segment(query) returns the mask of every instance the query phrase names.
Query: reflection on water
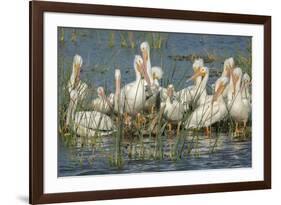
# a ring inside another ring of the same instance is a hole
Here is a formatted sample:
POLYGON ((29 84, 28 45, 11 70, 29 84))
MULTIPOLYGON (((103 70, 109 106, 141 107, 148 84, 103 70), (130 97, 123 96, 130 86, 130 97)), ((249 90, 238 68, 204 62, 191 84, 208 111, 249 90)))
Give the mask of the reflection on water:
MULTIPOLYGON (((125 144, 123 152, 124 154, 124 164, 121 170, 116 167, 112 166, 111 167, 109 158, 111 154, 112 143, 112 137, 110 136, 101 138, 100 146, 82 146, 81 143, 77 142, 77 146, 67 147, 60 140, 59 171, 59 176, 87 175, 106 174, 131 173, 146 172, 176 171, 185 170, 194 170, 232 168, 251 167, 251 139, 240 141, 234 140, 224 134, 223 134, 216 138, 207 139, 205 136, 199 137, 198 144, 194 141, 194 147, 189 154, 189 146, 186 144, 181 159, 175 161, 170 159, 171 152, 171 148, 173 145, 174 139, 165 139, 164 156, 164 160, 154 160, 149 156, 154 154, 153 151, 154 140, 145 139, 143 151, 140 144, 134 143, 131 145, 125 144), (144 152, 145 160, 140 152, 144 152), (217 143, 216 147, 214 148, 215 143, 217 143)), ((187 137, 187 142, 191 143, 191 137, 187 137)))

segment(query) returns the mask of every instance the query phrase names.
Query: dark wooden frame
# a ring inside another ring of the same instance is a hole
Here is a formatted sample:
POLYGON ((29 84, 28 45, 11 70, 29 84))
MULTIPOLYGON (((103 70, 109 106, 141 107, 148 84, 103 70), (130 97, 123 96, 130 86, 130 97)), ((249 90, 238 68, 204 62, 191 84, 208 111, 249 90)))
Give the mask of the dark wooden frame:
POLYGON ((29 106, 30 112, 30 178, 30 204, 83 201, 113 199, 160 196, 218 192, 235 191, 261 189, 271 189, 271 16, 246 15, 218 13, 158 9, 146 8, 124 7, 83 4, 48 2, 33 1, 29 2, 30 10, 30 102, 29 106), (263 25, 264 29, 264 181, 259 181, 214 184, 194 185, 144 188, 115 190, 66 193, 44 194, 43 189, 43 97, 43 83, 44 79, 43 74, 43 12, 81 13, 84 14, 95 14, 117 16, 126 16, 154 18, 190 20, 235 23, 258 24, 263 25))

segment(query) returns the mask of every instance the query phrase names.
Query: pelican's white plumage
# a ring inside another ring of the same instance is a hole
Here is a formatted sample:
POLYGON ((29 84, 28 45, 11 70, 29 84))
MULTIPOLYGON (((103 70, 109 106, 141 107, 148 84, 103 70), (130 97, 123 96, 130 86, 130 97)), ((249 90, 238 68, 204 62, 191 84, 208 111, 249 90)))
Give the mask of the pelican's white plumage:
MULTIPOLYGON (((234 68, 235 67, 235 63, 233 57, 229 57, 231 58, 227 58, 224 62, 224 65, 222 75, 222 77, 226 77, 230 79, 234 68)), ((232 86, 231 79, 230 82, 226 87, 223 93, 223 97, 228 99, 228 101, 231 101, 232 99, 232 94, 230 90, 232 89, 230 87, 232 86)))
POLYGON ((163 92, 163 87, 160 86, 159 80, 161 80, 163 76, 163 71, 161 67, 155 66, 153 67, 152 68, 152 77, 153 77, 152 81, 151 86, 146 86, 146 97, 145 106, 145 110, 149 112, 153 112, 154 108, 157 107, 157 100, 161 95, 162 90, 163 92))
POLYGON ((241 88, 242 80, 242 72, 241 68, 238 67, 234 69, 231 78, 232 84, 233 86, 231 87, 232 95, 233 95, 232 100, 228 105, 230 112, 231 117, 233 118, 236 123, 236 133, 238 130, 238 123, 243 122, 245 127, 248 120, 251 107, 250 103, 248 101, 244 101, 242 97, 242 92, 241 88))
POLYGON ((112 110, 112 103, 110 102, 112 97, 112 96, 109 98, 106 97, 105 92, 103 87, 98 87, 97 89, 98 97, 92 101, 92 106, 94 110, 102 113, 107 114, 112 110))
POLYGON ((152 86, 154 86, 159 87, 160 85, 159 80, 162 79, 163 75, 163 71, 161 67, 157 66, 153 66, 152 69, 152 86))
POLYGON ((189 77, 188 81, 192 79, 193 80, 195 81, 194 85, 190 86, 179 91, 176 94, 184 105, 185 109, 189 109, 188 108, 190 104, 196 97, 199 93, 197 92, 201 82, 203 73, 200 72, 201 68, 203 68, 204 64, 203 59, 199 58, 194 61, 193 66, 194 75, 190 78, 189 77))
POLYGON ((73 69, 70 80, 68 86, 70 96, 70 100, 67 112, 67 116, 66 125, 79 135, 84 136, 90 137, 95 135, 98 130, 100 135, 106 135, 110 133, 109 131, 114 130, 114 126, 113 122, 110 117, 106 115, 96 111, 82 111, 76 112, 77 106, 82 101, 85 96, 87 88, 86 84, 80 81, 80 71, 82 64, 82 59, 80 55, 75 55, 73 62, 73 69), (100 131, 105 131, 101 133, 100 131))
POLYGON ((242 98, 243 100, 247 100, 250 104, 251 100, 251 97, 249 87, 251 83, 251 79, 248 73, 244 73, 242 79, 242 83, 241 87, 242 86, 241 90, 242 94, 242 98))
POLYGON ((115 72, 115 86, 114 103, 114 111, 117 113, 123 113, 124 107, 124 90, 123 88, 121 93, 121 73, 120 69, 116 69, 115 72))
POLYGON ((146 95, 145 90, 146 92, 146 83, 144 83, 149 81, 149 78, 147 74, 144 69, 145 69, 143 63, 144 63, 141 57, 142 56, 136 55, 134 61, 134 67, 136 76, 136 80, 130 83, 125 85, 121 90, 120 93, 120 97, 121 99, 119 103, 119 106, 124 107, 123 111, 131 115, 134 115, 143 110, 145 105, 146 95))
POLYGON ((184 113, 185 112, 184 107, 181 102, 177 100, 174 95, 174 87, 173 85, 169 85, 167 89, 167 98, 164 105, 162 103, 162 106, 165 106, 164 111, 164 116, 168 121, 173 123, 177 123, 183 119, 184 113))
POLYGON ((141 49, 143 62, 149 78, 151 83, 153 81, 152 70, 151 62, 150 57, 150 48, 149 43, 145 41, 141 43, 140 48, 141 49))
POLYGON ((195 84, 190 90, 190 87, 184 89, 178 92, 177 94, 187 109, 190 105, 194 108, 209 102, 210 100, 211 102, 211 96, 208 95, 206 89, 207 84, 209 77, 209 68, 204 66, 196 69, 194 75, 189 79, 195 79, 195 84))
POLYGON ((198 128, 207 127, 213 124, 214 123, 224 119, 227 114, 227 107, 222 96, 222 94, 225 88, 228 83, 228 78, 224 77, 220 77, 216 82, 215 87, 215 93, 213 97, 212 101, 200 106, 192 112, 191 116, 187 119, 186 123, 185 128, 189 129, 190 128, 198 128))

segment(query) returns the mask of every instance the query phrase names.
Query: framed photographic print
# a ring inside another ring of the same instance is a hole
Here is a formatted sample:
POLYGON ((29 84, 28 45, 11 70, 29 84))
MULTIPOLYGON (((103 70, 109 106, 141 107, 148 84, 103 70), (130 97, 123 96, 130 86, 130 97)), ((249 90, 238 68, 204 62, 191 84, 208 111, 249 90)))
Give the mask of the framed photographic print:
POLYGON ((264 16, 141 8, 50 2, 30 1, 30 203, 33 204, 173 195, 261 189, 271 189, 271 16, 264 16))

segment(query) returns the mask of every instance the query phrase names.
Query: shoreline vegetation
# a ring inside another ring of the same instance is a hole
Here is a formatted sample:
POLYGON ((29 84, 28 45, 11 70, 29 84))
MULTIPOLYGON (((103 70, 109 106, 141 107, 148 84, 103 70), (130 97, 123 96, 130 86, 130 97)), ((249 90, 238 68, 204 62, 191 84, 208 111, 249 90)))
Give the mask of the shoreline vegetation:
MULTIPOLYGON (((176 123, 172 125, 171 129, 166 128, 168 123, 164 115, 165 107, 156 106, 153 110, 145 111, 139 111, 140 115, 126 116, 117 112, 111 112, 107 114, 112 120, 114 124, 114 130, 104 137, 103 131, 99 131, 101 121, 97 122, 97 127, 93 136, 79 136, 75 130, 65 123, 67 116, 68 109, 71 99, 68 88, 72 70, 72 61, 67 61, 63 53, 59 53, 58 60, 58 94, 59 98, 58 111, 58 132, 59 136, 66 147, 84 146, 91 147, 95 150, 102 152, 110 165, 119 169, 123 167, 125 160, 169 160, 176 161, 185 159, 189 157, 200 157, 202 150, 202 146, 206 146, 203 152, 210 154, 214 153, 218 150, 221 135, 227 135, 234 141, 251 140, 251 117, 249 118, 246 129, 243 133, 235 133, 235 122, 229 113, 224 119, 210 126, 212 133, 210 137, 205 137, 207 136, 203 128, 199 128, 185 129, 188 120, 195 108, 191 108, 184 113, 181 123, 176 123), (110 149, 104 149, 103 145, 109 137, 112 141, 110 149)), ((146 40, 149 44, 151 48, 160 50, 165 47, 170 35, 163 33, 148 33, 141 37, 132 32, 121 31, 116 37, 116 32, 109 32, 108 42, 107 47, 112 48, 118 46, 122 49, 138 49, 142 40, 146 40), (117 37, 121 40, 116 41, 117 37)), ((160 65, 164 71, 164 75, 160 82, 166 88, 170 83, 174 83, 175 88, 182 87, 186 80, 186 75, 183 75, 183 79, 177 82, 173 82, 173 73, 178 72, 177 61, 189 61, 193 63, 196 59, 202 58, 205 63, 210 63, 226 57, 210 53, 203 55, 194 53, 189 55, 179 54, 167 56, 174 61, 174 66, 167 72, 164 66, 160 65)), ((87 95, 77 104, 76 111, 90 111, 94 109, 91 104, 92 100, 98 98, 97 85, 92 86, 92 82, 86 79, 81 79, 87 86, 87 95)), ((73 29, 70 37, 67 37, 63 28, 59 28, 59 46, 64 46, 65 43, 71 43, 75 45, 82 39, 89 35, 81 29, 73 29)), ((248 57, 238 52, 234 58, 236 65, 251 76, 252 58, 250 54, 248 57)), ((223 68, 210 69, 210 77, 217 77, 222 74, 223 68)), ((105 94, 107 96, 114 90, 109 90, 108 86, 114 79, 105 80, 104 86, 105 94)), ((94 155, 87 160, 89 164, 95 163, 95 157, 94 155)), ((102 67, 96 67, 95 71, 104 72, 102 67)), ((251 42, 249 42, 248 51, 251 54, 251 42)), ((82 165, 85 159, 79 162, 82 165)), ((194 100, 193 104, 198 103, 194 100)), ((211 85, 208 85, 212 91, 211 85)))

